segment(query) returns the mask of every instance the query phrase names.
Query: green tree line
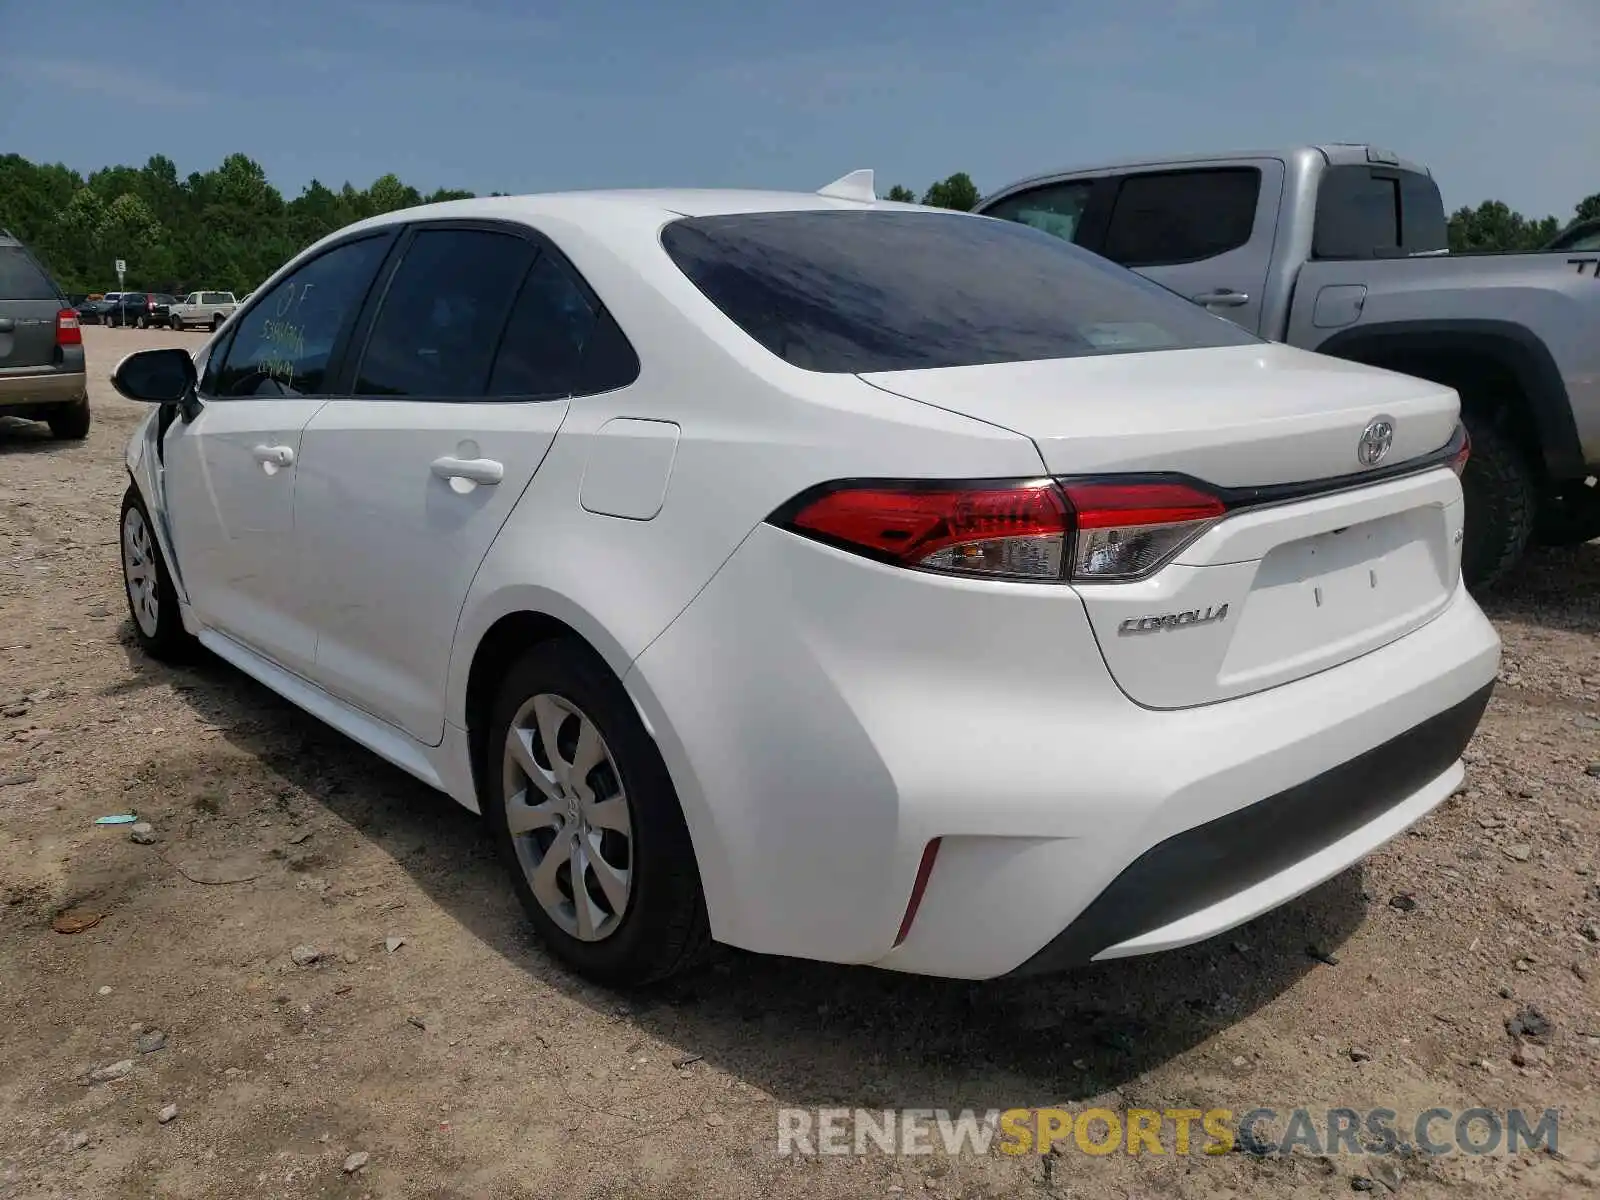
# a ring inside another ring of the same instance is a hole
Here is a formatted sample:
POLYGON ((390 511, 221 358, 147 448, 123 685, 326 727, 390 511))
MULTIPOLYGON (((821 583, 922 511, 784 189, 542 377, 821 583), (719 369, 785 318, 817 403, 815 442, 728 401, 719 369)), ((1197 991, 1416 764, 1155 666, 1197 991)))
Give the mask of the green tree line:
MULTIPOLYGON (((470 191, 439 189, 426 194, 388 173, 361 190, 346 182, 336 190, 314 179, 287 202, 256 161, 236 152, 212 170, 180 178, 172 160, 157 154, 142 167, 112 166, 83 175, 61 164, 36 164, 16 154, 0 155, 0 226, 29 244, 68 292, 104 291, 115 286, 114 259, 126 260, 129 287, 178 293, 204 287, 248 292, 297 251, 353 221, 421 203, 472 197, 470 191)), ((1455 251, 1532 250, 1550 241, 1564 224, 1555 217, 1528 218, 1499 201, 1485 201, 1476 208, 1461 207, 1449 219, 1450 247, 1455 251)), ((960 171, 930 185, 920 196, 923 205, 970 211, 981 197, 971 175, 960 171)), ((1578 218, 1600 216, 1599 192, 1577 205, 1578 218)), ((917 203, 916 192, 897 184, 888 191, 887 199, 917 203)))

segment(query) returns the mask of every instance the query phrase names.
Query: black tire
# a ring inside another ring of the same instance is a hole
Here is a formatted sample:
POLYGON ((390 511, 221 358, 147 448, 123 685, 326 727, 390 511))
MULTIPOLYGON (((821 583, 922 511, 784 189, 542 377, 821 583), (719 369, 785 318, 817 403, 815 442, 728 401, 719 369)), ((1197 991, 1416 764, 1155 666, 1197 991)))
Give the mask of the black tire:
POLYGON ((70 403, 52 407, 45 418, 53 437, 66 440, 82 440, 87 437, 91 426, 91 413, 89 401, 86 397, 70 403))
POLYGON ((123 498, 119 523, 119 549, 124 575, 124 593, 137 642, 141 649, 153 658, 168 663, 185 662, 192 656, 196 643, 183 627, 174 586, 154 531, 154 525, 137 487, 131 483, 123 498), (148 535, 148 563, 154 574, 154 617, 147 611, 141 612, 135 601, 135 587, 132 576, 134 554, 130 542, 130 513, 136 514, 148 535))
POLYGON ((212 332, 216 332, 220 327, 223 322, 223 318, 219 316, 214 315, 210 324, 210 328, 212 332))
POLYGON ((576 973, 609 987, 640 987, 689 969, 703 961, 712 945, 699 876, 689 834, 666 766, 621 683, 593 651, 577 640, 554 640, 532 646, 512 665, 499 689, 479 767, 483 810, 520 900, 549 950, 576 973), (560 927, 537 899, 507 821, 505 748, 512 721, 533 697, 549 693, 575 706, 595 726, 609 752, 628 808, 630 893, 615 928, 601 940, 584 941, 560 927))
POLYGON ((1540 499, 1533 540, 1540 545, 1555 547, 1580 545, 1600 538, 1600 487, 1590 487, 1578 482, 1561 491, 1548 493, 1540 499))
POLYGON ((1465 505, 1464 541, 1462 555, 1462 576, 1469 587, 1486 589, 1502 579, 1521 558, 1533 534, 1537 497, 1533 471, 1522 451, 1488 420, 1468 416, 1465 421, 1472 441, 1470 457, 1462 476, 1465 505))
POLYGON ((177 316, 169 316, 169 327, 174 331, 182 331, 184 327, 182 320, 177 316))

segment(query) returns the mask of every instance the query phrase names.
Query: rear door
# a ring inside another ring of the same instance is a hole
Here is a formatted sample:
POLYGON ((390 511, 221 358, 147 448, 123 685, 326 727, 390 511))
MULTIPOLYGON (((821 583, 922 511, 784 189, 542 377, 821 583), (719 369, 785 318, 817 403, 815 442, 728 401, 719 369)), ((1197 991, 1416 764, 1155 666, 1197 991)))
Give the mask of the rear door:
POLYGON ((1275 158, 1121 174, 1103 241, 1091 248, 1256 333, 1260 330, 1262 298, 1271 261, 1284 178, 1284 164, 1275 158))
POLYGON ((56 316, 66 305, 54 283, 26 250, 13 239, 0 235, 0 370, 26 374, 31 369, 48 368, 54 365, 56 356, 56 316))
POLYGON ((364 350, 350 373, 349 395, 323 407, 307 426, 295 518, 305 579, 315 580, 317 642, 314 678, 319 686, 431 745, 442 737, 445 683, 456 624, 469 586, 490 545, 541 464, 564 418, 600 314, 596 300, 560 254, 525 227, 485 221, 417 225, 402 248, 398 265, 369 318, 364 350))

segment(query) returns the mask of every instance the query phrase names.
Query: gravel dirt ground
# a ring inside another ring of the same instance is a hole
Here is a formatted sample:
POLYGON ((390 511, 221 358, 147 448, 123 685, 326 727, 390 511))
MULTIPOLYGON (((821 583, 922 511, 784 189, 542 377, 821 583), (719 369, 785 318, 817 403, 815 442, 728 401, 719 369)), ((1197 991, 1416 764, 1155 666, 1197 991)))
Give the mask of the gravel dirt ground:
POLYGON ((133 648, 116 541, 124 443, 143 411, 102 382, 120 354, 143 345, 199 344, 204 335, 87 329, 96 423, 85 444, 53 443, 42 426, 0 419, 0 1197, 871 1197, 1322 1197, 1367 1190, 1423 1197, 1573 1196, 1595 1190, 1600 1172, 1600 544, 1533 555, 1512 585, 1485 601, 1506 642, 1502 682, 1471 751, 1466 788, 1408 835, 1291 906, 1200 947, 1038 981, 966 985, 728 953, 704 973, 641 996, 612 995, 563 973, 532 939, 477 820, 219 662, 168 670, 133 648), (1559 1152, 1437 1157, 1082 1154, 779 1157, 779 1106, 990 1108, 1093 1104, 1111 1108, 1424 1108, 1559 1109, 1559 1152), (149 845, 93 819, 131 810, 154 827, 149 845), (1534 1032, 1511 1036, 1520 1013, 1534 1032))

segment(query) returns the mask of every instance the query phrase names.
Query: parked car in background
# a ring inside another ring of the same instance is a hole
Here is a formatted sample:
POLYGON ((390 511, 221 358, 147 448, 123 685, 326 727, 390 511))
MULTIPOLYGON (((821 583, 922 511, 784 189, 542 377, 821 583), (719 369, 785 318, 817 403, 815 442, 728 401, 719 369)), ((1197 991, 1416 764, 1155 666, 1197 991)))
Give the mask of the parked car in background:
POLYGON ((148 349, 121 361, 115 386, 154 408, 130 441, 120 540, 132 627, 149 654, 179 656, 193 640, 487 819, 520 899, 553 952, 594 980, 637 985, 694 964, 712 939, 764 952, 968 979, 1043 970, 1192 943, 1248 920, 1343 870, 1446 800, 1499 668, 1499 640, 1459 578, 1465 436, 1451 388, 1263 341, 1102 258, 1018 224, 875 200, 869 172, 812 194, 706 191, 593 193, 449 202, 389 213, 345 228, 295 257, 199 350, 148 349))
POLYGON ((107 324, 107 316, 110 311, 117 308, 124 293, 114 292, 98 296, 92 296, 75 307, 81 324, 107 324))
POLYGON ((1600 218, 1583 221, 1577 221, 1564 230, 1544 248, 1548 251, 1600 252, 1600 218))
POLYGON ((1600 538, 1600 379, 1600 251, 1582 251, 1576 265, 1549 254, 1450 255, 1440 191, 1425 168, 1370 146, 1337 144, 1280 151, 1149 159, 1049 173, 1013 183, 980 201, 977 212, 1034 226, 1108 257, 1267 338, 1443 383, 1459 391, 1474 448, 1464 481, 1468 507, 1463 569, 1470 584, 1489 584, 1510 570, 1531 540, 1559 546, 1600 538))
POLYGON ((45 421, 56 438, 81 439, 87 436, 91 421, 82 337, 77 314, 50 275, 19 240, 0 229, 0 415, 45 421))
POLYGON ((166 308, 174 302, 174 297, 163 293, 128 292, 120 294, 117 303, 106 310, 105 323, 118 326, 129 326, 141 329, 166 325, 166 308))
POLYGON ((182 300, 166 307, 166 322, 172 329, 182 329, 192 326, 203 326, 214 331, 235 311, 239 303, 231 292, 221 291, 199 291, 190 293, 182 300))

